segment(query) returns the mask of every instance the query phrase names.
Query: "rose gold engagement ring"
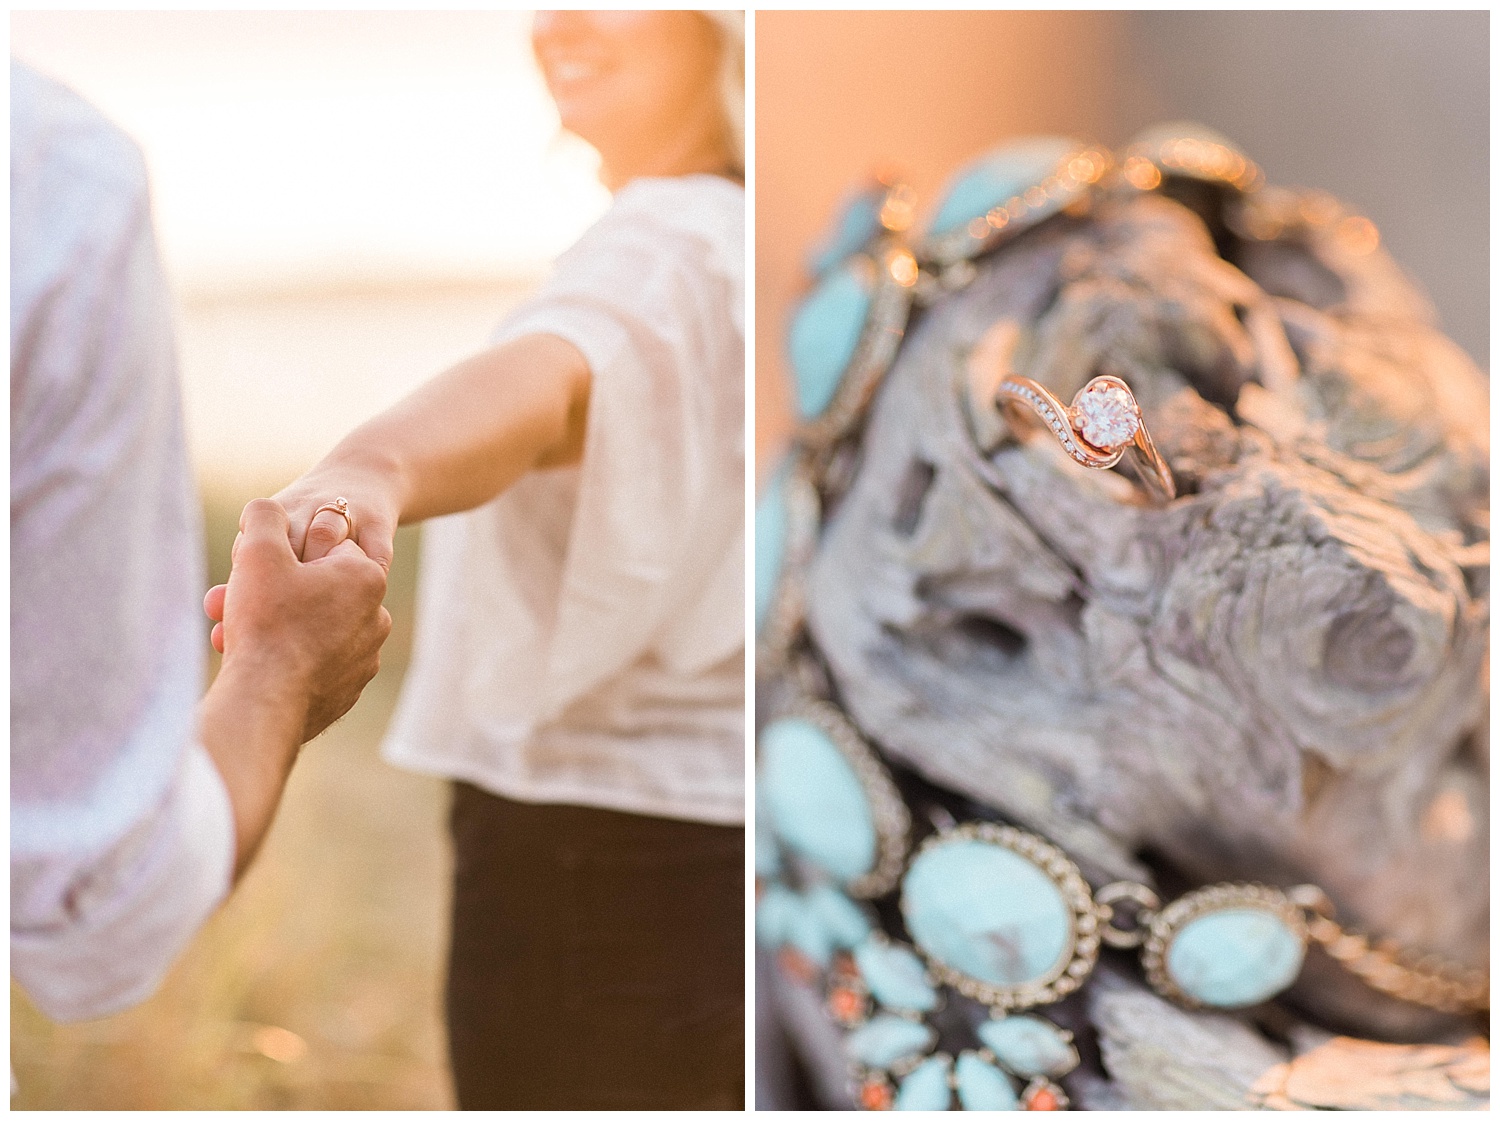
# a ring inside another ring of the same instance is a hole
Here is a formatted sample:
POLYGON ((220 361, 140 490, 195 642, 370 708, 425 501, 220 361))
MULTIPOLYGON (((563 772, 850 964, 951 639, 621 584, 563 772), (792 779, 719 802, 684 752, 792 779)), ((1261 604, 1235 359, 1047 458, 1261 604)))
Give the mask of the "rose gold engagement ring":
POLYGON ((1127 383, 1111 375, 1096 376, 1078 391, 1069 407, 1035 380, 1010 374, 998 386, 996 401, 1013 433, 1021 440, 1045 425, 1078 464, 1105 470, 1116 465, 1127 450, 1134 452, 1133 462, 1136 478, 1152 501, 1163 504, 1173 499, 1177 492, 1171 470, 1157 450, 1143 422, 1140 409, 1127 383))
POLYGON ((325 503, 314 511, 314 520, 319 513, 326 510, 335 512, 344 518, 348 531, 347 535, 352 541, 355 537, 355 521, 347 499, 340 496, 329 502, 325 503))

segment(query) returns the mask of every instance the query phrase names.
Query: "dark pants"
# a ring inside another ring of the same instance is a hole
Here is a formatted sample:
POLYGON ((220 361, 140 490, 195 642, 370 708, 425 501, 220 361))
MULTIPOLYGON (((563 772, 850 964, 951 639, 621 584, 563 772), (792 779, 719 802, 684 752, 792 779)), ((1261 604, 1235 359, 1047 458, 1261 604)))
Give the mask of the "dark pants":
POLYGON ((744 980, 745 956, 744 830, 573 806, 520 804, 457 782, 450 816, 456 863, 446 1010, 450 1052, 461 1109, 742 1109, 744 1096, 744 980))

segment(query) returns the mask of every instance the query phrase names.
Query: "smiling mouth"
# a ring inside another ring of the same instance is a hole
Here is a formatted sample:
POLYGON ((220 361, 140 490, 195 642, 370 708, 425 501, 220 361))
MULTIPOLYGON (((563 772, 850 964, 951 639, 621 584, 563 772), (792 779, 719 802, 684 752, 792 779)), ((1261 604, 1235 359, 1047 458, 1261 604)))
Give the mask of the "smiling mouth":
POLYGON ((569 59, 560 59, 546 63, 546 70, 549 78, 554 82, 568 84, 590 81, 602 75, 605 68, 597 62, 569 59))

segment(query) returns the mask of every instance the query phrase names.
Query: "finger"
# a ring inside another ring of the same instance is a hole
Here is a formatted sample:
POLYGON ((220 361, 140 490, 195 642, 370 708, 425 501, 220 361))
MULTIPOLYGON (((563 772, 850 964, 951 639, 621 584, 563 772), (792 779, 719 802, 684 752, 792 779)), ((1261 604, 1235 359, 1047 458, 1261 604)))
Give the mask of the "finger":
POLYGON ((213 647, 220 654, 224 654, 224 627, 222 622, 218 622, 212 629, 210 636, 210 640, 213 647))
MULTIPOLYGON (((333 548, 324 559, 350 558, 358 561, 362 566, 366 566, 371 559, 363 552, 355 541, 346 538, 333 548)), ((384 570, 382 570, 379 579, 384 580, 384 570)), ((373 577, 374 573, 372 569, 367 569, 373 577)))
POLYGON ((319 559, 327 555, 336 547, 348 539, 348 523, 344 516, 332 510, 322 510, 315 515, 308 527, 301 556, 304 563, 319 559))
POLYGON ((299 511, 299 507, 305 508, 305 503, 299 500, 295 483, 272 496, 274 500, 282 504, 289 514, 289 527, 288 534, 290 546, 294 555, 300 558, 303 552, 306 529, 306 515, 299 511))
POLYGON ((241 516, 241 528, 243 539, 238 543, 237 554, 251 548, 268 557, 295 561, 295 556, 292 552, 288 536, 289 519, 285 510, 279 503, 269 499, 255 499, 246 505, 241 516))
POLYGON ((237 533, 231 548, 231 566, 237 558, 238 552, 243 536, 243 531, 237 533))
POLYGON ((289 525, 289 542, 294 555, 302 559, 305 550, 306 532, 306 523, 301 516, 291 518, 289 525))
POLYGON ((356 542, 347 537, 329 549, 328 555, 342 557, 347 556, 362 559, 368 559, 356 542))
POLYGON ((393 561, 393 538, 389 532, 373 526, 373 528, 362 528, 358 538, 358 544, 367 557, 375 561, 388 573, 393 561))
POLYGON ((348 587, 358 590, 357 595, 369 597, 368 604, 377 606, 384 599, 388 586, 387 572, 371 561, 351 539, 342 542, 326 557, 312 563, 335 563, 348 568, 346 579, 353 582, 348 587))
POLYGON ((225 599, 227 591, 227 585, 221 584, 210 588, 204 599, 204 612, 212 620, 221 622, 223 618, 225 599))

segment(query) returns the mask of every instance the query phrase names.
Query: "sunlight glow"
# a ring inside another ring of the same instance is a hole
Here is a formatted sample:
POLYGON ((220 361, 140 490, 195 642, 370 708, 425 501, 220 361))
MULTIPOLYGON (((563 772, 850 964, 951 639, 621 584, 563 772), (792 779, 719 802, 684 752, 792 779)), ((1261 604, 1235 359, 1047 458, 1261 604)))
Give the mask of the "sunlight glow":
POLYGON ((595 179, 596 157, 585 145, 562 133, 529 51, 527 12, 31 12, 12 15, 13 54, 74 88, 132 134, 145 151, 152 178, 159 235, 174 284, 185 297, 251 290, 385 285, 438 280, 514 279, 534 275, 603 211, 608 197, 595 179))

